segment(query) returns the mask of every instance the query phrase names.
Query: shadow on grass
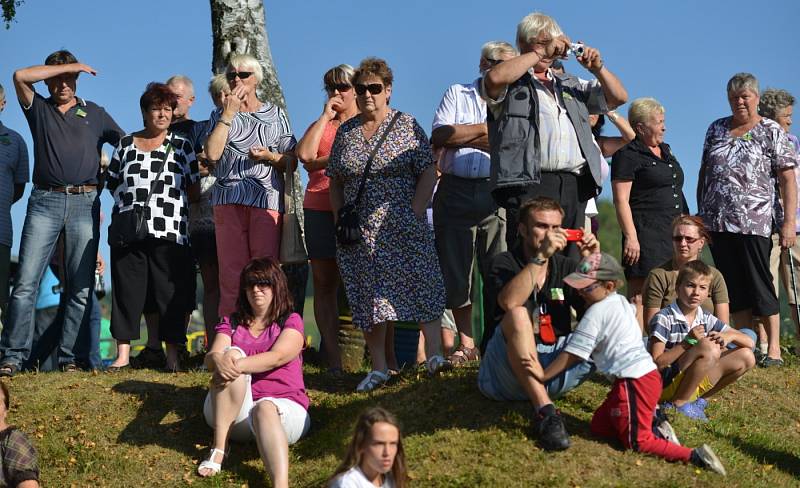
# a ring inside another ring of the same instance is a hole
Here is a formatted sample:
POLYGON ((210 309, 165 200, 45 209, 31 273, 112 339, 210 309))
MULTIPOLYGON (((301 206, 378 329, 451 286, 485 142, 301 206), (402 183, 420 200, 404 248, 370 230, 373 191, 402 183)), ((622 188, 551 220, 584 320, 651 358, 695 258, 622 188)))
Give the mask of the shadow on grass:
POLYGON ((796 456, 788 452, 773 449, 744 440, 737 436, 727 436, 731 444, 744 453, 756 460, 765 464, 772 465, 776 468, 796 478, 800 478, 800 459, 796 456))
MULTIPOLYGON (((392 380, 388 386, 367 394, 353 393, 358 382, 364 375, 350 374, 336 381, 324 372, 305 374, 306 384, 310 389, 330 393, 318 401, 312 401, 310 412, 312 419, 312 428, 308 435, 292 449, 302 458, 320 458, 330 454, 340 458, 346 450, 355 421, 359 414, 368 407, 381 406, 395 413, 403 425, 403 435, 434 435, 438 430, 457 429, 477 431, 495 429, 518 435, 523 435, 535 441, 533 430, 533 410, 529 402, 498 402, 487 399, 478 391, 476 378, 477 368, 465 368, 433 379, 426 378, 424 373, 419 375, 414 371, 407 371, 392 380)), ((573 435, 596 440, 590 433, 588 422, 568 414, 563 414, 568 431, 573 435)))
MULTIPOLYGON (((117 442, 136 446, 155 445, 182 453, 188 457, 202 461, 208 454, 205 449, 200 451, 196 446, 210 444, 213 433, 204 420, 201 409, 208 389, 201 387, 178 387, 173 385, 153 382, 131 380, 122 382, 114 386, 113 390, 118 393, 137 396, 142 404, 135 417, 119 434, 117 442), (168 416, 175 419, 164 421, 168 416)), ((246 444, 236 444, 225 459, 224 469, 245 479, 250 487, 265 486, 265 472, 244 463, 259 457, 255 442, 246 444)))

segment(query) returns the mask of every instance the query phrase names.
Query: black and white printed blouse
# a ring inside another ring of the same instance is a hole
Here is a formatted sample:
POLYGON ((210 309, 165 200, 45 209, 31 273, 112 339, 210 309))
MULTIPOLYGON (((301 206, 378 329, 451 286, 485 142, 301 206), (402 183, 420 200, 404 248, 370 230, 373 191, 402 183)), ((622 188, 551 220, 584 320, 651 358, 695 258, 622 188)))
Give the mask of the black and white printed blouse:
POLYGON ((157 175, 166 154, 167 160, 154 188, 145 214, 150 236, 184 245, 188 244, 188 188, 199 180, 198 165, 191 143, 186 139, 169 131, 161 146, 152 151, 146 152, 136 147, 133 136, 129 134, 121 139, 108 168, 106 183, 114 198, 113 214, 132 210, 134 206, 144 206, 153 180, 157 175))

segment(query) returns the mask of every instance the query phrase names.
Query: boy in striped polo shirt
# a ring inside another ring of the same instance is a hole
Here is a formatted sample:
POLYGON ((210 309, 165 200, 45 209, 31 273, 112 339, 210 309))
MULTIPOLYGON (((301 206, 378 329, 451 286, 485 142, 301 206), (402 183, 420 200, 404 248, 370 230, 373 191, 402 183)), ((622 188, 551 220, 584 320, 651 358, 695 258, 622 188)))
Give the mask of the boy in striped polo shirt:
POLYGON ((704 410, 707 404, 706 399, 732 383, 755 366, 756 361, 753 354, 754 340, 746 334, 723 323, 710 313, 703 310, 700 305, 707 299, 712 276, 710 268, 702 261, 696 260, 684 265, 679 271, 676 284, 677 301, 657 313, 649 324, 651 333, 649 341, 650 352, 661 373, 664 386, 660 401, 666 402, 665 407, 674 408, 681 414, 694 419, 707 420, 704 410))

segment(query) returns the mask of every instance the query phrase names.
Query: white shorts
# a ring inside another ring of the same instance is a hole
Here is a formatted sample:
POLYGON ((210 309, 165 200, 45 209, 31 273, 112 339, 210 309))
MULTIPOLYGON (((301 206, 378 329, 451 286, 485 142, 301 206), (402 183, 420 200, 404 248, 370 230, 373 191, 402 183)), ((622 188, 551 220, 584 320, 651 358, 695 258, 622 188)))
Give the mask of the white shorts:
MULTIPOLYGON (((245 396, 239 412, 230 431, 229 436, 232 440, 243 442, 256 439, 252 416, 253 409, 258 403, 269 401, 276 407, 289 445, 293 444, 306 434, 310 427, 310 417, 306 409, 298 403, 292 400, 284 398, 266 397, 253 401, 251 385, 251 375, 246 376, 246 385, 245 396)), ((206 422, 213 429, 214 412, 210 392, 205 399, 203 411, 206 422)), ((234 348, 241 352, 245 356, 239 348, 234 348)))

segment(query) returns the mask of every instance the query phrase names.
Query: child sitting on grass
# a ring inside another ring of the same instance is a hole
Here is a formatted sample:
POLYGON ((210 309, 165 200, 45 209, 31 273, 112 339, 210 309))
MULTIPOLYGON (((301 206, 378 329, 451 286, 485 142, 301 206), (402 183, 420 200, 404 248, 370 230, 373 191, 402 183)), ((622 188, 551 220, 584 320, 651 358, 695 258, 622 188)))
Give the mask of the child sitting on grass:
POLYGON ((753 352, 754 341, 745 334, 726 325, 700 306, 708 297, 712 274, 711 270, 703 261, 695 260, 685 264, 679 271, 676 283, 677 301, 655 314, 649 325, 651 335, 649 341, 650 352, 661 373, 664 387, 660 400, 668 408, 675 408, 679 413, 694 419, 707 420, 705 413, 706 399, 735 381, 755 366, 756 362, 753 352), (729 344, 733 344, 737 348, 729 349, 729 344))
POLYGON ((615 437, 621 441, 624 447, 639 452, 649 453, 673 461, 689 462, 724 475, 725 469, 711 448, 706 445, 693 449, 656 437, 651 429, 653 416, 662 387, 658 369, 642 343, 640 328, 633 309, 626 299, 615 292, 623 276, 623 270, 613 257, 603 253, 593 253, 582 260, 577 270, 563 280, 578 291, 588 308, 561 354, 544 370, 539 362, 533 357, 524 365, 538 381, 546 382, 579 361, 592 359, 598 370, 617 378, 604 402, 594 414, 591 423, 591 432, 602 437, 615 437))

